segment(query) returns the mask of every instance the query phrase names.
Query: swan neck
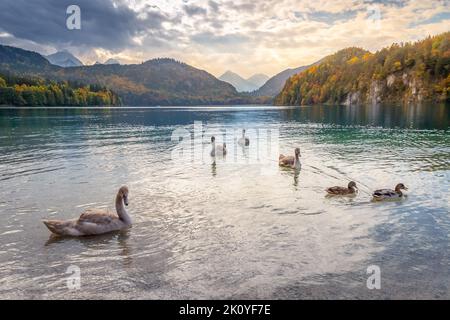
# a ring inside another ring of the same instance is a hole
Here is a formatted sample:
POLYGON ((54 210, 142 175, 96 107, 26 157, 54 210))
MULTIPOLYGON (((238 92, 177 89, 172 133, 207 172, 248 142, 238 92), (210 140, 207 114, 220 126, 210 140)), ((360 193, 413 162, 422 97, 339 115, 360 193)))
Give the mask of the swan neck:
POLYGON ((131 219, 128 214, 125 208, 123 200, 121 195, 119 193, 116 197, 116 201, 115 206, 116 204, 116 210, 117 214, 121 220, 128 224, 131 224, 131 219))

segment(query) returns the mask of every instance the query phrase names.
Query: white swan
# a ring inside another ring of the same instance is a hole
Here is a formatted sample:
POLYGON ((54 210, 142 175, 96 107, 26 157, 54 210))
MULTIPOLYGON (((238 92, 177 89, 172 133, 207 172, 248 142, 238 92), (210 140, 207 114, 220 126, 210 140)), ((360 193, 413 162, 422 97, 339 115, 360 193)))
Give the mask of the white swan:
POLYGON ((43 222, 52 233, 64 236, 79 236, 96 235, 124 229, 130 227, 132 223, 131 219, 124 206, 128 206, 128 188, 124 186, 118 190, 115 202, 117 215, 101 209, 89 209, 82 213, 78 219, 68 220, 43 220, 43 222))
POLYGON ((296 148, 295 151, 295 156, 286 156, 282 154, 280 154, 279 159, 279 165, 285 167, 287 167, 295 169, 300 169, 301 167, 301 163, 299 159, 300 155, 300 148, 296 148))
POLYGON ((211 138, 212 149, 210 153, 211 156, 214 157, 217 155, 226 155, 227 151, 226 147, 226 143, 216 145, 215 142, 215 138, 213 135, 211 138))
POLYGON ((248 137, 245 137, 245 129, 243 129, 242 132, 242 137, 238 140, 238 144, 242 146, 249 146, 250 141, 248 137))

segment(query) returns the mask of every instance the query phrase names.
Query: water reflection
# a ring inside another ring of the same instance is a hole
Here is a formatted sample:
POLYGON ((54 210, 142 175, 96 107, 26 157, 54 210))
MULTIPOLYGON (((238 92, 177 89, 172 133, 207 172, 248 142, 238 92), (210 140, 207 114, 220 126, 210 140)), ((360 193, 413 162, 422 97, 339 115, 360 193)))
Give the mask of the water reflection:
POLYGON ((450 106, 443 104, 439 105, 420 104, 396 106, 388 105, 336 107, 323 106, 283 108, 279 107, 262 111, 258 108, 244 108, 232 107, 195 109, 183 108, 159 108, 147 109, 125 108, 117 109, 111 108, 97 109, 54 109, 50 108, 46 109, 0 109, 0 128, 9 130, 21 128, 30 132, 34 127, 54 129, 55 125, 63 126, 74 122, 79 126, 103 125, 104 123, 140 126, 152 125, 162 127, 177 125, 191 125, 196 121, 202 121, 214 123, 224 123, 230 121, 238 121, 244 124, 235 129, 238 130, 243 127, 253 127, 262 114, 270 115, 272 121, 296 121, 306 123, 335 124, 341 126, 365 126, 389 128, 434 129, 448 129, 450 120, 450 106), (239 115, 234 111, 239 110, 239 115), (62 123, 60 117, 64 118, 62 123), (151 113, 151 118, 147 115, 151 113))
POLYGON ((120 250, 118 254, 123 258, 124 266, 129 266, 133 263, 132 255, 132 251, 130 247, 127 242, 130 236, 130 229, 126 229, 121 231, 113 232, 101 235, 94 236, 78 237, 66 237, 50 234, 49 238, 44 244, 47 248, 57 244, 60 248, 67 244, 73 246, 70 242, 74 242, 80 244, 84 247, 84 250, 89 249, 94 249, 100 247, 113 247, 113 243, 117 245, 120 250))
POLYGON ((388 290, 378 293, 379 298, 406 297, 410 291, 424 297, 448 297, 450 219, 448 197, 450 169, 449 109, 441 106, 379 107, 323 107, 261 109, 219 108, 191 109, 72 109, 0 110, 0 179, 3 183, 0 198, 0 277, 3 281, 0 292, 2 298, 237 298, 288 298, 305 297, 304 292, 311 292, 311 297, 371 297, 364 286, 367 265, 376 264, 381 266, 388 290), (177 142, 170 139, 175 129, 193 130, 194 121, 203 121, 205 129, 233 130, 280 129, 279 151, 286 152, 300 145, 302 152, 302 171, 279 168, 276 159, 270 159, 268 170, 252 160, 253 137, 249 148, 237 147, 226 159, 209 157, 210 143, 203 145, 204 156, 200 162, 174 161, 171 156, 177 142), (133 227, 125 232, 79 239, 48 239, 48 230, 40 223, 43 218, 65 219, 74 217, 87 206, 111 208, 118 186, 129 185, 131 200, 129 209, 134 221, 133 227), (401 181, 410 188, 408 197, 400 202, 371 203, 371 193, 376 189, 393 186, 401 181), (64 284, 65 270, 72 264, 80 266, 84 275, 82 292, 67 292, 64 284), (345 184, 352 180, 356 182, 360 191, 355 197, 326 197, 325 187, 345 184))

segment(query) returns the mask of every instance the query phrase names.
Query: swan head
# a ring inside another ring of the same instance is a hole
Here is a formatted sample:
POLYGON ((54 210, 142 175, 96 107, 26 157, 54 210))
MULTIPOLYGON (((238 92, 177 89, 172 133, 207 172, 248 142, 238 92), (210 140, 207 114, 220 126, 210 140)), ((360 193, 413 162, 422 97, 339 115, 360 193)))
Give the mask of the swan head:
POLYGON ((244 128, 242 131, 242 136, 246 136, 245 135, 246 130, 244 128))
POLYGON ((395 190, 397 192, 401 190, 408 190, 408 188, 402 183, 400 183, 396 185, 395 190))
POLYGON ((119 190, 118 194, 122 199, 125 205, 128 206, 129 202, 128 201, 128 197, 129 191, 127 186, 122 186, 119 190))
POLYGON ((296 148, 295 151, 295 155, 297 158, 300 157, 300 148, 296 148))
POLYGON ((214 143, 215 142, 215 138, 213 135, 211 138, 211 143, 214 143))
POLYGON ((348 184, 348 189, 357 188, 356 183, 354 181, 350 181, 348 184))

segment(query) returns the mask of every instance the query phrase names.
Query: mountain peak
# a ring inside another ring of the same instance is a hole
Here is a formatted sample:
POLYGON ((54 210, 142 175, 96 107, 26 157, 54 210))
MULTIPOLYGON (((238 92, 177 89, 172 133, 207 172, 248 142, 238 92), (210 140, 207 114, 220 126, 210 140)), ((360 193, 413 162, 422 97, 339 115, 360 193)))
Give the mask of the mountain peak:
POLYGON ((111 58, 109 59, 103 63, 106 65, 116 64, 120 64, 120 63, 117 59, 111 58))
POLYGON ((238 74, 229 70, 226 71, 218 78, 226 76, 237 76, 241 78, 243 78, 238 75, 238 74))
POLYGON ((246 80, 256 85, 257 87, 257 89, 264 85, 269 79, 269 78, 267 75, 261 73, 255 74, 254 74, 246 80))
POLYGON ((83 66, 83 63, 77 58, 67 50, 62 50, 52 54, 44 57, 51 63, 51 64, 63 67, 74 67, 83 66))
POLYGON ((268 76, 261 74, 256 74, 247 79, 243 78, 238 74, 229 70, 228 70, 218 78, 221 80, 227 82, 231 84, 236 88, 238 92, 251 92, 257 90, 261 86, 268 80, 268 76))

